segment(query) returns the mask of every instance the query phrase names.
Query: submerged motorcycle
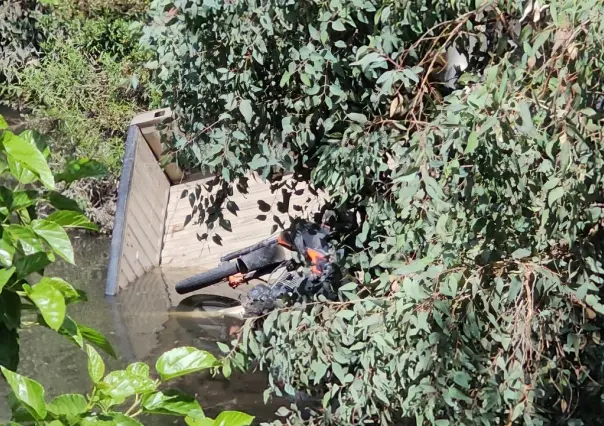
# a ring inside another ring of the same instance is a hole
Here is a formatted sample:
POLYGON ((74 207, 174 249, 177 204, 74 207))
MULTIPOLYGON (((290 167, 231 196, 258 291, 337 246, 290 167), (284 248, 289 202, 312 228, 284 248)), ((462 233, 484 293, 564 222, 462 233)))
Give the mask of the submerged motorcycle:
POLYGON ((249 291, 244 306, 246 316, 261 315, 274 309, 287 300, 305 295, 322 294, 329 299, 335 296, 332 283, 337 281, 336 252, 330 242, 330 228, 324 224, 318 224, 303 220, 295 220, 289 228, 256 244, 223 256, 220 265, 210 270, 188 278, 176 284, 176 291, 180 294, 190 293, 227 280, 231 287, 235 288, 247 282, 269 276, 265 284, 258 284, 249 291), (288 250, 292 256, 288 258, 288 250))

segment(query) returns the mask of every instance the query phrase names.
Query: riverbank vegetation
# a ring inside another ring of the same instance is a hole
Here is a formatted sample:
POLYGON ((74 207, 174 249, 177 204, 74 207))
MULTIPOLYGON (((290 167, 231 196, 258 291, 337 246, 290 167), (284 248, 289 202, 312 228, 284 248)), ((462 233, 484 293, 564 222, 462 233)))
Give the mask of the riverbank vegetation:
POLYGON ((82 181, 68 193, 84 202, 94 220, 106 229, 111 229, 117 182, 121 165, 125 135, 129 121, 139 112, 148 108, 151 101, 149 91, 145 90, 147 72, 143 66, 148 56, 139 47, 140 26, 135 25, 144 15, 147 3, 143 0, 130 0, 121 2, 58 0, 54 1, 20 1, 8 2, 0 6, 0 17, 2 28, 1 42, 4 47, 0 61, 6 66, 0 67, 0 97, 4 104, 23 113, 24 121, 20 127, 36 129, 47 136, 54 153, 51 165, 58 170, 67 162, 82 156, 99 160, 108 170, 107 176, 102 180, 82 181))
MULTIPOLYGON (((354 234, 337 236, 347 254, 343 265, 355 278, 340 287, 340 301, 296 305, 249 322, 229 355, 242 367, 258 361, 271 375, 267 396, 304 392, 320 402, 307 424, 474 424, 491 425, 600 424, 604 382, 602 328, 604 167, 603 130, 604 3, 597 1, 431 1, 338 0, 330 1, 154 1, 152 7, 153 24, 146 27, 143 41, 155 54, 153 84, 177 114, 187 138, 174 143, 200 164, 211 167, 228 187, 252 170, 269 179, 277 172, 291 172, 318 190, 327 192, 336 208, 355 212, 362 220, 354 234)), ((292 424, 301 423, 297 410, 280 412, 292 424)))
POLYGON ((0 219, 2 223, 0 245, 0 373, 10 390, 11 425, 119 425, 136 426, 141 424, 136 418, 140 415, 160 414, 183 417, 189 426, 248 426, 254 418, 244 413, 231 411, 221 413, 214 419, 208 418, 194 397, 164 387, 170 380, 200 371, 220 369, 226 373, 230 360, 218 360, 210 353, 190 347, 175 348, 159 356, 152 374, 148 365, 137 361, 124 369, 106 373, 104 360, 93 346, 116 358, 113 348, 105 336, 70 317, 67 312, 70 305, 87 302, 86 294, 59 277, 44 276, 45 268, 59 258, 74 264, 74 251, 67 231, 77 228, 95 231, 99 229, 81 212, 76 202, 56 192, 56 183, 63 181, 74 181, 90 177, 96 170, 90 166, 95 160, 81 159, 77 161, 82 167, 75 169, 68 165, 62 173, 53 174, 48 164, 50 150, 44 137, 34 131, 27 130, 18 135, 9 130, 6 120, 0 115, 0 159, 4 184, 0 189, 0 219), (65 336, 66 340, 86 351, 88 358, 88 372, 93 389, 89 395, 75 394, 60 395, 49 401, 42 386, 37 382, 17 372, 20 358, 19 335, 23 328, 41 326, 65 336), (40 211, 49 213, 39 217, 40 211), (124 409, 126 401, 132 405, 124 409))

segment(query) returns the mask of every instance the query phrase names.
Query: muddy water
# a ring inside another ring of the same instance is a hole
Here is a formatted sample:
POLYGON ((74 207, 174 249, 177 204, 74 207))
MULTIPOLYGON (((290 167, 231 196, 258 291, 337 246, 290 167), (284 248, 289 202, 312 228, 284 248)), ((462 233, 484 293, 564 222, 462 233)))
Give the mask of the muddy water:
MULTIPOLYGON (((108 238, 85 236, 73 239, 77 266, 58 264, 48 269, 47 274, 62 277, 78 288, 87 292, 90 301, 68 307, 68 312, 76 321, 99 330, 109 338, 119 354, 119 359, 115 360, 105 357, 107 370, 121 368, 133 361, 143 361, 153 365, 162 352, 178 346, 193 346, 217 353, 215 340, 228 338, 229 321, 214 319, 202 321, 168 315, 169 303, 163 281, 157 276, 151 275, 132 285, 115 299, 107 300, 104 296, 105 276, 110 242, 108 238)), ((54 396, 65 393, 87 393, 90 389, 85 354, 77 347, 52 331, 38 327, 22 330, 20 372, 38 381, 45 387, 48 401, 54 396)), ((234 373, 230 380, 214 378, 202 373, 175 381, 171 386, 196 395, 207 414, 212 415, 223 410, 240 410, 254 415, 261 421, 272 419, 277 405, 264 406, 262 394, 266 384, 266 377, 261 373, 245 374, 234 373)), ((0 383, 0 423, 8 420, 4 384, 0 383)), ((159 425, 173 423, 174 419, 161 416, 143 420, 146 425, 159 425)))

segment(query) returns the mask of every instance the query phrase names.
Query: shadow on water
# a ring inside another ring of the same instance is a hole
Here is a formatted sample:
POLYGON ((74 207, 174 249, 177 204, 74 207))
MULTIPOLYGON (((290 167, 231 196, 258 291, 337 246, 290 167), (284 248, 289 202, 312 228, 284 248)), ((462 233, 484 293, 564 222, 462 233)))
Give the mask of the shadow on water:
MULTIPOLYGON (((230 326, 235 324, 236 320, 215 318, 202 323, 191 318, 183 318, 169 314, 170 303, 165 284, 158 273, 152 273, 131 285, 116 298, 107 300, 104 296, 105 277, 110 241, 107 236, 75 236, 73 241, 76 258, 76 266, 59 263, 48 268, 47 274, 64 278, 78 288, 87 292, 89 301, 69 307, 69 313, 76 321, 99 330, 109 338, 118 352, 119 359, 115 360, 105 357, 108 371, 121 368, 133 361, 143 361, 153 366, 158 357, 164 352, 177 346, 192 346, 218 354, 216 340, 227 340, 230 326)), ((91 386, 88 378, 86 357, 83 352, 59 335, 40 326, 22 330, 20 372, 38 381, 45 387, 48 400, 57 395, 67 393, 87 393, 91 386)), ((256 416, 259 421, 271 420, 278 405, 263 405, 263 392, 266 386, 266 375, 259 373, 245 374, 234 372, 230 380, 201 373, 170 382, 170 386, 196 395, 206 414, 212 416, 223 410, 240 410, 256 416)), ((6 389, 0 384, 0 423, 8 420, 8 410, 5 399, 6 389)), ((176 422, 170 417, 157 416, 142 420, 148 425, 159 425, 176 422)))

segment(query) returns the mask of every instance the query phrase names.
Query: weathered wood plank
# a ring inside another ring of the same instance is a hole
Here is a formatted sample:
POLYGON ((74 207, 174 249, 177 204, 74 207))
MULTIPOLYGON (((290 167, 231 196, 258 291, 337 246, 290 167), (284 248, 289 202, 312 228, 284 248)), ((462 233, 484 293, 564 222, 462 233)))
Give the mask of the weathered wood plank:
POLYGON ((128 175, 120 179, 120 193, 118 197, 118 210, 116 221, 120 228, 114 232, 111 257, 112 261, 106 290, 107 294, 115 294, 117 290, 123 288, 146 272, 159 265, 163 241, 165 213, 167 208, 170 184, 138 127, 133 126, 130 131, 126 148, 129 156, 128 167, 122 172, 128 175))
POLYGON ((179 267, 194 268, 199 271, 207 270, 216 266, 223 254, 249 246, 270 235, 279 229, 273 217, 277 216, 284 226, 289 226, 289 217, 309 217, 309 213, 317 210, 322 199, 313 194, 301 182, 295 185, 295 193, 291 194, 289 202, 284 203, 284 191, 278 189, 272 193, 270 184, 255 180, 250 175, 248 192, 244 194, 235 189, 229 199, 237 205, 239 210, 234 214, 226 209, 222 211, 223 217, 231 223, 232 232, 225 230, 216 222, 212 231, 204 224, 196 223, 197 217, 193 217, 185 226, 187 216, 191 215, 193 209, 187 195, 183 196, 183 191, 195 192, 197 185, 201 186, 201 199, 209 199, 213 193, 206 190, 206 183, 212 179, 203 179, 171 187, 167 212, 161 263, 163 267, 179 267), (218 245, 212 238, 216 234, 220 235, 222 245, 218 245), (197 238, 206 233, 210 235, 204 242, 197 238))

